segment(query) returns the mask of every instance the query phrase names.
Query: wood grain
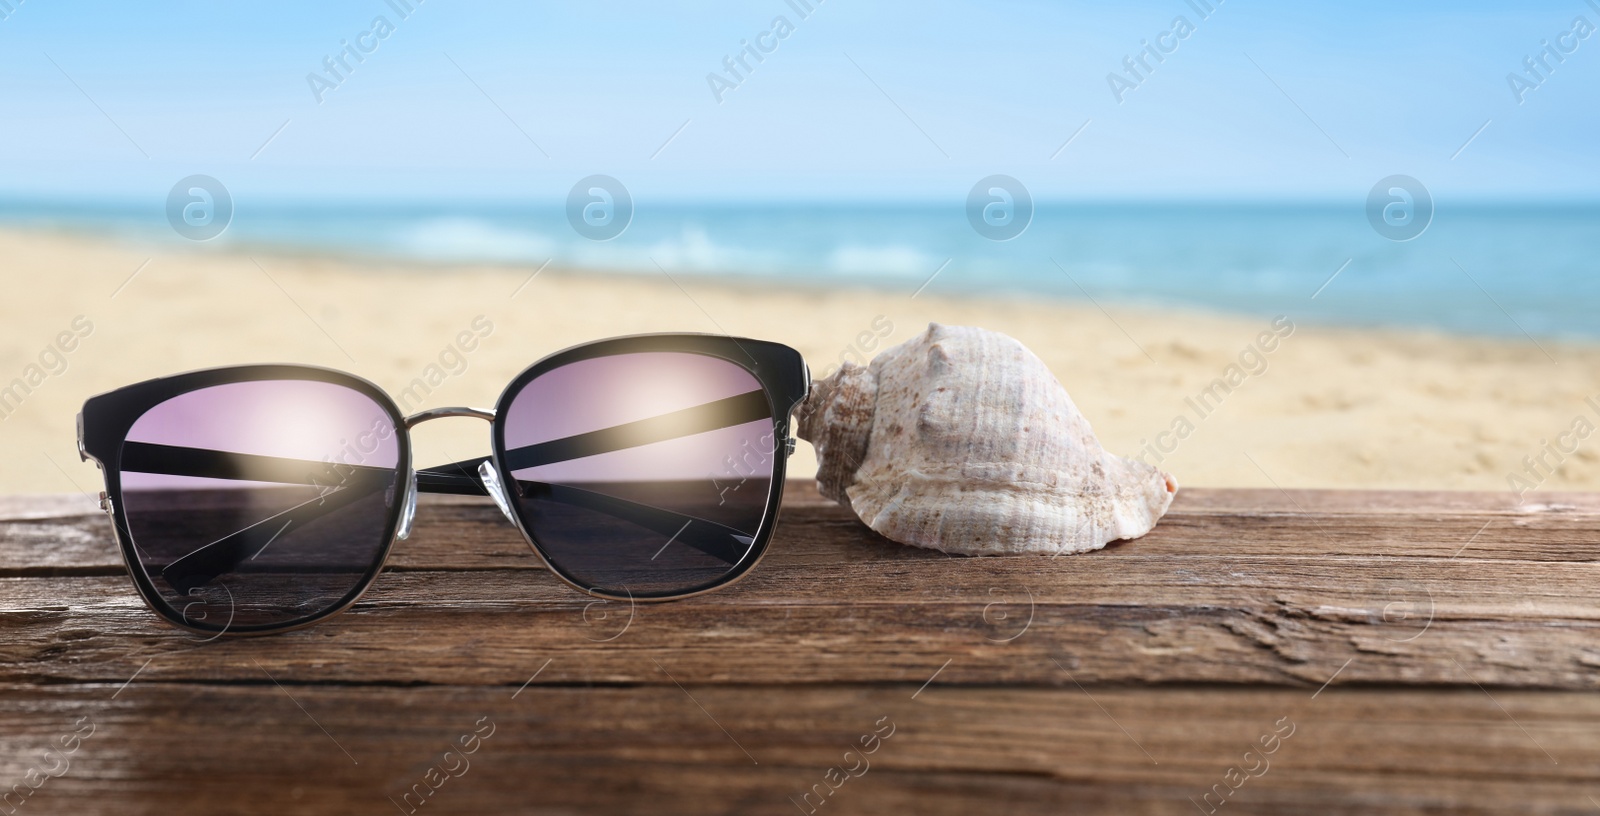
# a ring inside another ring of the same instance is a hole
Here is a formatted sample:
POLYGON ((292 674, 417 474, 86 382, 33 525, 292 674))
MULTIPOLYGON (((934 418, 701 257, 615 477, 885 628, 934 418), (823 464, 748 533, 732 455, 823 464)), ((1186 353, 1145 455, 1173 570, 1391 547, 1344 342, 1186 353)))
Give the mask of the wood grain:
POLYGON ((1136 688, 1030 689, 887 685, 586 687, 542 684, 502 687, 277 686, 257 670, 258 682, 190 685, 139 679, 129 685, 13 686, 0 689, 8 703, 0 716, 0 774, 20 779, 63 731, 94 725, 64 777, 50 781, 27 803, 26 812, 156 813, 177 802, 188 812, 288 812, 393 813, 397 800, 432 767, 462 768, 443 754, 462 735, 493 726, 461 775, 441 785, 419 812, 486 813, 513 807, 517 812, 786 813, 834 767, 863 770, 824 797, 823 813, 1189 813, 1215 785, 1227 792, 1223 813, 1580 813, 1600 762, 1600 701, 1593 696, 1510 691, 1330 689, 1315 697, 1302 690, 1136 688), (894 728, 864 760, 845 756, 865 734, 894 728), (1270 755, 1246 758, 1266 734, 1287 733, 1270 755), (1257 769, 1236 791, 1227 782, 1229 768, 1257 769))
POLYGON ((551 577, 489 503, 432 497, 372 591, 352 610, 313 628, 268 638, 206 642, 162 625, 133 594, 104 519, 83 496, 0 498, 0 790, 21 781, 80 716, 96 725, 65 773, 31 794, 17 813, 242 812, 410 812, 392 802, 483 716, 496 725, 464 776, 449 781, 417 812, 809 812, 793 801, 843 761, 843 751, 885 716, 898 730, 818 812, 1206 813, 1226 790, 1222 813, 1589 813, 1600 778, 1600 498, 1541 494, 1521 504, 1504 494, 1185 490, 1151 536, 1074 558, 955 558, 885 542, 804 483, 791 485, 772 551, 749 578, 724 591, 670 604, 597 603, 551 577), (1260 777, 1229 788, 1227 773, 1284 716, 1296 727, 1260 777))

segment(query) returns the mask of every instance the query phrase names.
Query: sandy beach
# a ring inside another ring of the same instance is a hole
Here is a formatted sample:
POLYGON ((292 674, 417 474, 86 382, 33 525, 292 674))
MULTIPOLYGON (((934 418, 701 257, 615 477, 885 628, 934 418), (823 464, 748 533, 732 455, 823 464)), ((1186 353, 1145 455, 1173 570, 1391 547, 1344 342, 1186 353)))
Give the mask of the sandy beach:
MULTIPOLYGON (((778 340, 802 350, 819 376, 845 358, 861 360, 938 322, 984 326, 1019 338, 1050 365, 1111 450, 1160 464, 1184 485, 1509 490, 1545 491, 1600 488, 1600 398, 1600 346, 1327 327, 1297 322, 1293 313, 1271 320, 1065 301, 951 298, 929 290, 811 289, 770 282, 736 282, 681 275, 634 276, 525 267, 440 267, 268 253, 182 252, 61 234, 0 232, 0 262, 7 290, 0 312, 6 339, 0 351, 0 388, 20 378, 28 385, 6 397, 0 429, 0 492, 97 492, 98 473, 75 454, 73 419, 84 397, 137 380, 202 367, 253 362, 300 362, 339 368, 372 379, 414 410, 445 405, 488 405, 514 374, 553 349, 613 335, 661 331, 723 332, 778 340), (461 344, 459 334, 490 326, 481 342, 461 344), (434 382, 400 395, 420 377, 434 382)), ((488 449, 485 427, 472 419, 428 424, 417 432, 418 465, 476 456, 488 449)), ((804 444, 791 467, 802 476, 815 468, 804 444)))

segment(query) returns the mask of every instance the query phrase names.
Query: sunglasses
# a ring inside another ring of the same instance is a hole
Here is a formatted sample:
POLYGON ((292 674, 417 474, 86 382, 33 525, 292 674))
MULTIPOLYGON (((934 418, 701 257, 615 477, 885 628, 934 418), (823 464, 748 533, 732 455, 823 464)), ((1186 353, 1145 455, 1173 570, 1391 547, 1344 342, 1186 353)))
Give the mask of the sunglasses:
POLYGON ((372 585, 394 543, 410 534, 419 492, 489 496, 556 576, 597 598, 672 600, 726 586, 746 574, 764 553, 778 514, 787 455, 794 451, 788 417, 809 391, 809 373, 798 351, 776 343, 714 335, 668 334, 615 338, 569 348, 538 361, 510 382, 493 409, 439 408, 406 416, 387 394, 366 380, 333 370, 299 365, 254 365, 197 371, 134 384, 87 400, 78 418, 79 454, 101 467, 106 485, 100 503, 110 516, 130 575, 143 599, 161 618, 184 629, 211 634, 269 633, 305 626, 348 608, 372 585), (420 470, 412 468, 409 430, 426 420, 461 416, 483 419, 491 424, 491 456, 420 470))

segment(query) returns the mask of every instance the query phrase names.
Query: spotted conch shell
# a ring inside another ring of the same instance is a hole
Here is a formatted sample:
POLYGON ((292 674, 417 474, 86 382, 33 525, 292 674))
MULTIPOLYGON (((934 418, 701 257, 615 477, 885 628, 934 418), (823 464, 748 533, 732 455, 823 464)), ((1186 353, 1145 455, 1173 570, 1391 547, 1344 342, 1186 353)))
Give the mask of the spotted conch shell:
POLYGON ((894 541, 951 553, 978 555, 1075 553, 1099 549, 1110 541, 1144 536, 1167 510, 1178 487, 1173 477, 1147 464, 1106 452, 1066 391, 1043 362, 1015 339, 984 329, 931 324, 925 333, 881 353, 866 366, 847 363, 830 377, 813 383, 811 396, 798 409, 798 434, 817 448, 819 492, 849 507, 871 528, 894 541))

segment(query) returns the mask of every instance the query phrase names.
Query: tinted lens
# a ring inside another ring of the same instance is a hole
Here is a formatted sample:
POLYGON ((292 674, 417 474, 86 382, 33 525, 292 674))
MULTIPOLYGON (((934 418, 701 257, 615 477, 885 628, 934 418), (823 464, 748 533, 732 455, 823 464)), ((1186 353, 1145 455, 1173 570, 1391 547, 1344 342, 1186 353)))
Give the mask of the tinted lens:
POLYGON ((719 358, 694 353, 654 352, 616 355, 572 362, 537 376, 515 395, 501 417, 502 468, 515 482, 510 491, 524 525, 554 566, 583 587, 636 596, 676 594, 714 585, 747 566, 769 502, 776 459, 773 411, 759 381, 743 367, 719 358))
POLYGON ((272 380, 217 385, 182 394, 153 407, 134 423, 121 450, 119 511, 126 522, 138 563, 159 596, 185 623, 205 629, 233 629, 287 625, 331 611, 356 594, 378 567, 398 514, 401 445, 390 412, 370 397, 345 385, 307 380, 272 380))

